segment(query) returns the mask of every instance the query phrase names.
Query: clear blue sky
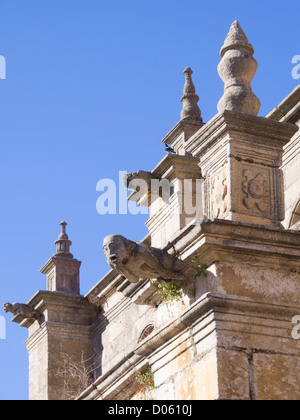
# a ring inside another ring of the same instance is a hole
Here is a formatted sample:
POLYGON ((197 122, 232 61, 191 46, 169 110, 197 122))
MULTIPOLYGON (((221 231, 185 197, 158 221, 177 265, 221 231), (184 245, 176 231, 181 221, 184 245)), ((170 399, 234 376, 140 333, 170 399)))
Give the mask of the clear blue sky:
MULTIPOLYGON (((137 241, 146 235, 145 216, 100 216, 96 211, 96 182, 103 178, 118 179, 118 171, 152 170, 165 154, 161 140, 179 119, 184 78, 182 71, 188 65, 194 70, 193 80, 200 98, 199 104, 206 122, 217 113, 217 103, 222 95, 223 84, 217 73, 220 49, 233 21, 238 19, 254 48, 259 67, 252 86, 262 105, 260 115, 267 115, 299 82, 291 77, 292 57, 300 54, 299 35, 300 0, 276 1, 254 1, 150 0, 50 0, 0 0, 0 54, 7 59, 7 80, 0 80, 0 131, 1 153, 0 175, 1 197, 1 261, 0 302, 27 302, 36 292, 46 287, 45 277, 38 271, 55 251, 53 243, 59 233, 59 221, 67 220, 73 255, 82 261, 81 287, 83 295, 109 270, 102 252, 102 240, 107 234, 118 233, 137 241)), ((5 316, 7 328, 7 340, 0 340, 0 399, 28 399, 28 357, 24 342, 27 337, 27 331, 10 322, 11 316, 0 309, 0 315, 5 316)))

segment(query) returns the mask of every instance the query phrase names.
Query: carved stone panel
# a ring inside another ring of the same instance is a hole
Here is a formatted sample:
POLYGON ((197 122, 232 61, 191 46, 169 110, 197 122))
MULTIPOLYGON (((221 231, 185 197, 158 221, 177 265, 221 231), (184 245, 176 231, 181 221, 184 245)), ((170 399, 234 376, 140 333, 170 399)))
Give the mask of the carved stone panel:
POLYGON ((253 216, 261 217, 263 218, 272 216, 271 202, 270 189, 271 191, 270 178, 270 170, 263 168, 248 168, 242 170, 241 186, 242 192, 241 196, 242 206, 242 211, 247 213, 253 216))
POLYGON ((213 218, 224 218, 228 211, 228 177, 226 171, 224 171, 213 177, 211 187, 211 210, 213 218))

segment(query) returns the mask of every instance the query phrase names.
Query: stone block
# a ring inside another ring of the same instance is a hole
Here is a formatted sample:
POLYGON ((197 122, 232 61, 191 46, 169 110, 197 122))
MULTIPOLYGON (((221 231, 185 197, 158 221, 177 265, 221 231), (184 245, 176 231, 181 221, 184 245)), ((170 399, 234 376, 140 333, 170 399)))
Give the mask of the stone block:
POLYGON ((217 400, 219 395, 218 384, 218 372, 216 351, 212 349, 212 351, 199 360, 174 376, 175 396, 175 400, 217 400))
POLYGON ((299 379, 300 373, 300 361, 298 356, 294 355, 271 354, 263 353, 253 355, 253 365, 257 398, 261 400, 300 400, 300 394, 299 379))
POLYGON ((248 359, 247 355, 244 353, 226 349, 218 348, 217 355, 218 385, 219 392, 218 399, 237 400, 250 400, 250 385, 248 359))

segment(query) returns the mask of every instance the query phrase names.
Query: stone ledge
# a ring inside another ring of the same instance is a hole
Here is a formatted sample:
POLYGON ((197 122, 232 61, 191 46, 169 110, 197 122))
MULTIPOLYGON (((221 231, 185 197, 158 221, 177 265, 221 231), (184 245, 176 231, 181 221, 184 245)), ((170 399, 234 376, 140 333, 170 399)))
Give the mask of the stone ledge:
POLYGON ((299 309, 298 307, 272 304, 267 304, 263 301, 255 301, 249 298, 226 295, 208 293, 197 301, 176 320, 166 325, 159 330, 154 332, 146 339, 141 342, 134 350, 135 353, 147 357, 153 352, 172 338, 181 333, 187 328, 191 327, 194 323, 198 323, 202 316, 206 316, 210 313, 216 311, 223 311, 234 310, 246 313, 283 317, 283 316, 292 318, 299 309))
POLYGON ((113 399, 120 391, 120 381, 123 382, 133 381, 133 376, 136 371, 144 367, 147 363, 142 357, 138 356, 131 352, 123 358, 120 362, 99 378, 78 397, 78 400, 90 400, 109 399, 113 399))
MULTIPOLYGON (((36 310, 42 315, 40 320, 27 319, 20 315, 15 316, 12 321, 20 324, 20 326, 28 328, 36 322, 38 323, 45 322, 44 312, 49 306, 53 307, 68 309, 74 309, 75 308, 77 312, 82 314, 86 313, 90 318, 94 315, 90 305, 87 299, 83 296, 63 293, 61 292, 39 291, 33 296, 27 304, 32 307, 36 310)), ((75 319, 73 322, 75 323, 75 319)))
POLYGON ((197 254, 206 264, 210 264, 216 261, 241 261, 241 257, 254 261, 256 265, 260 264, 274 268, 279 268, 284 264, 288 266, 292 263, 300 266, 300 232, 293 230, 285 230, 280 228, 236 222, 224 220, 194 220, 192 223, 171 239, 171 244, 165 248, 170 249, 174 246, 176 252, 184 261, 197 254), (267 255, 269 260, 265 259, 267 255))

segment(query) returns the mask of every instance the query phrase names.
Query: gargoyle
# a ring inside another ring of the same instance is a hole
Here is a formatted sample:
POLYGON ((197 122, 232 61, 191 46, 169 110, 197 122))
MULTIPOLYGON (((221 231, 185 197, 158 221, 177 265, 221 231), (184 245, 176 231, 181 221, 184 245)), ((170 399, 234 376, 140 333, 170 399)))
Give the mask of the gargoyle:
POLYGON ((119 235, 110 235, 104 239, 104 252, 110 267, 117 271, 125 277, 132 283, 136 283, 141 279, 158 279, 166 281, 177 281, 182 282, 186 280, 184 273, 184 263, 176 257, 171 255, 166 251, 156 248, 151 247, 143 243, 131 241, 119 235))
POLYGON ((161 179, 156 176, 151 172, 141 171, 142 170, 128 174, 124 174, 123 180, 125 187, 131 189, 136 193, 138 193, 133 201, 137 201, 145 195, 147 194, 149 199, 151 198, 152 201, 159 197, 163 198, 164 201, 169 204, 170 197, 174 192, 174 186, 172 182, 167 179, 161 179))
POLYGON ((136 172, 125 174, 123 178, 124 184, 126 188, 133 187, 131 188, 136 188, 136 186, 140 187, 139 183, 141 180, 144 181, 150 191, 151 187, 151 181, 158 178, 151 173, 152 172, 148 172, 140 170, 136 172), (137 185, 135 185, 135 181, 137 181, 137 185))
POLYGON ((14 316, 19 315, 20 315, 27 319, 36 319, 40 318, 40 314, 35 310, 31 307, 25 304, 16 303, 10 304, 12 303, 3 303, 3 308, 6 313, 11 312, 14 316))

